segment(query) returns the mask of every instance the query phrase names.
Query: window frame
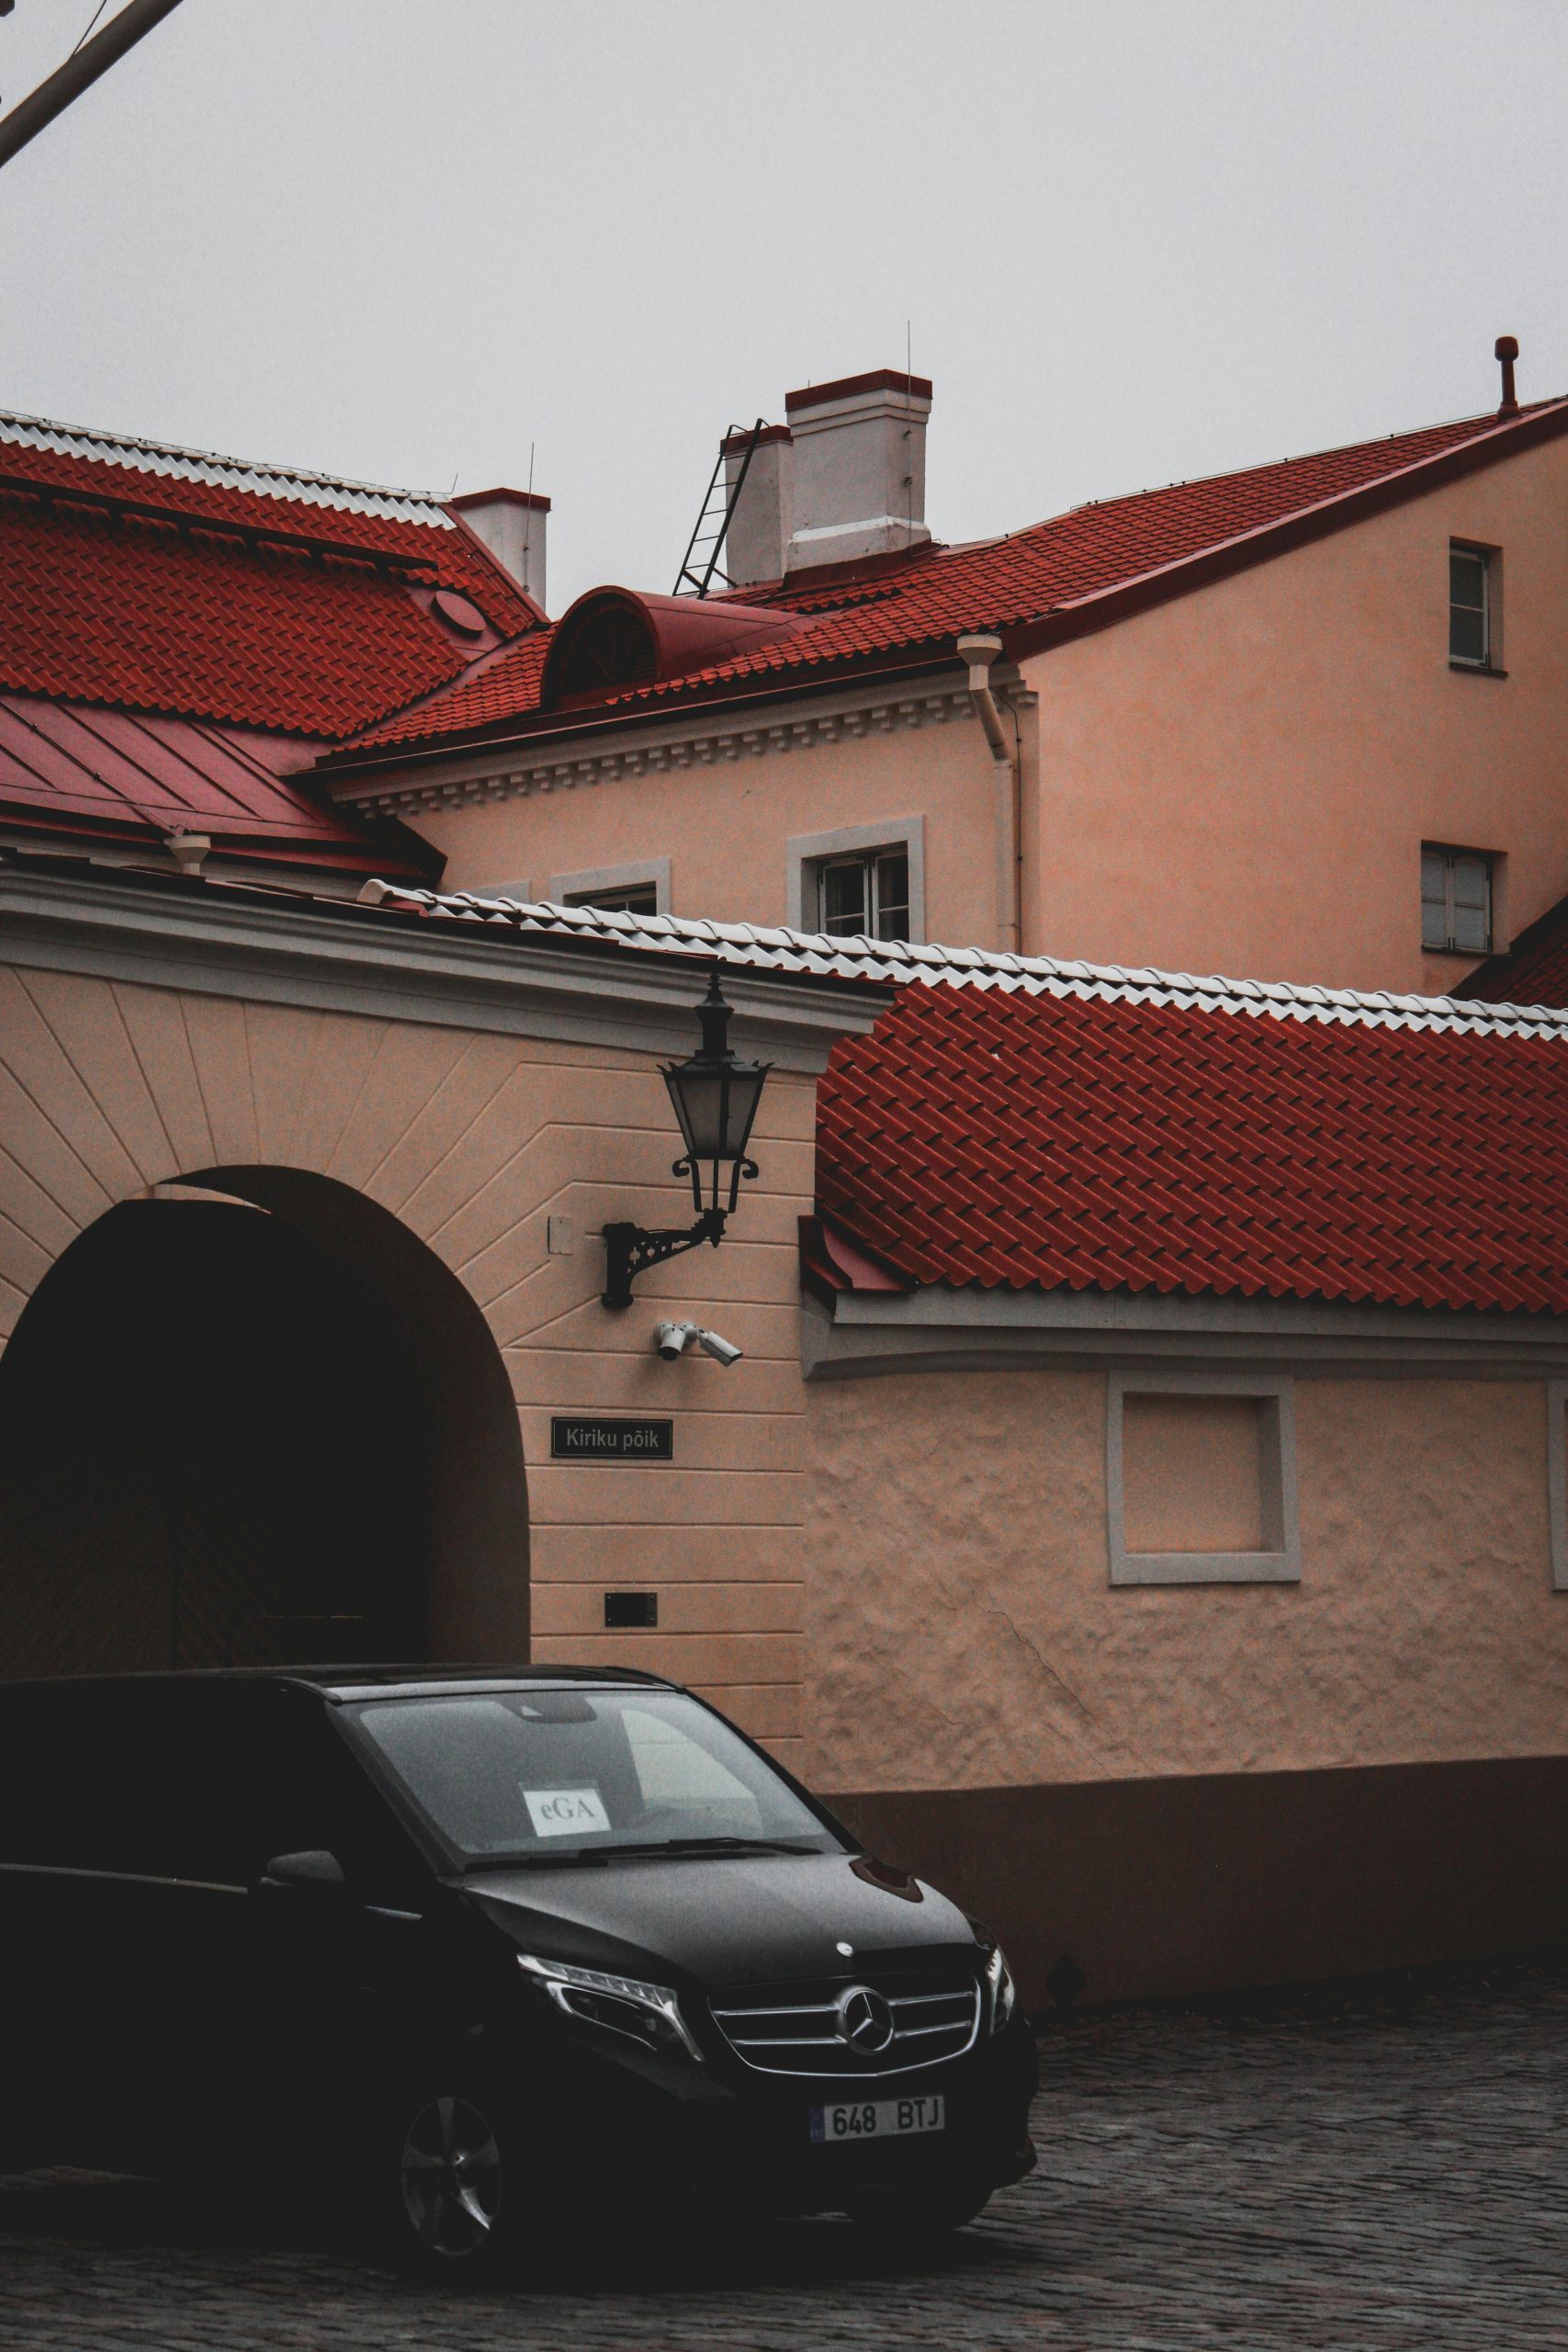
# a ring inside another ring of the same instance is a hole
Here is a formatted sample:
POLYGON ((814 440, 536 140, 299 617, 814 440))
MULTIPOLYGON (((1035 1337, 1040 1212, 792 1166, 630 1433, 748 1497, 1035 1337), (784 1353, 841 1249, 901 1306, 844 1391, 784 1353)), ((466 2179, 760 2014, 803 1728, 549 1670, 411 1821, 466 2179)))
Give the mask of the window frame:
POLYGON ((810 935, 820 935, 821 877, 824 867, 840 859, 901 854, 908 863, 908 944, 919 944, 926 942, 924 818, 917 814, 792 838, 786 843, 786 922, 790 929, 810 935))
POLYGON ((1108 1374, 1106 1493, 1110 1585, 1117 1587, 1301 1582, 1302 1571, 1293 1378, 1291 1374, 1114 1373, 1108 1374), (1263 1399, 1273 1407, 1264 1424, 1274 1440, 1262 1463, 1264 1512, 1276 1540, 1265 1549, 1248 1552, 1130 1553, 1125 1543, 1124 1408, 1127 1397, 1168 1395, 1263 1399))
POLYGON ((863 936, 883 941, 880 868, 891 859, 902 860, 906 876, 903 907, 904 930, 899 938, 907 941, 909 918, 907 853, 898 844, 890 847, 842 854, 816 860, 818 899, 816 929, 824 936, 863 936), (865 920, 858 933, 831 933, 826 903, 829 877, 836 871, 853 870, 863 876, 863 903, 865 920))
POLYGON ((1549 1379, 1544 1383, 1547 1417, 1547 1464, 1549 1512, 1549 1542, 1552 1589, 1568 1593, 1568 1379, 1549 1379))
POLYGON ((579 907, 592 906, 594 893, 634 888, 652 885, 655 892, 654 914, 666 916, 672 911, 671 898, 671 859, 665 857, 629 861, 615 865, 554 875, 550 879, 547 895, 551 903, 579 907))
POLYGON ((1450 539, 1449 557, 1450 566, 1449 604, 1450 622, 1449 659, 1452 667, 1483 670, 1491 667, 1491 550, 1467 543, 1450 539), (1457 604, 1453 594, 1452 565, 1456 557, 1474 563, 1480 571, 1481 597, 1479 607, 1457 604), (1454 642, 1454 615, 1458 612, 1472 613, 1480 610, 1482 650, 1478 657, 1456 651, 1454 642))
POLYGON ((1507 674, 1503 666, 1503 549, 1497 545, 1450 537, 1447 548, 1450 565, 1449 597, 1450 634, 1448 654, 1450 670, 1500 679, 1507 674), (1455 556, 1472 559, 1480 567, 1483 585, 1482 614, 1483 653, 1479 658, 1454 651, 1453 621, 1456 611, 1472 611, 1474 607, 1455 605, 1450 568, 1455 556))
POLYGON ((1425 839, 1421 844, 1421 947, 1424 954, 1483 957, 1498 953, 1500 941, 1498 908, 1499 854, 1425 839), (1455 935, 1454 861, 1461 859, 1472 861, 1483 866, 1486 888, 1484 944, 1478 946, 1458 944, 1455 935), (1426 929, 1426 862, 1429 856, 1445 860, 1444 937, 1441 942, 1427 940, 1426 929))

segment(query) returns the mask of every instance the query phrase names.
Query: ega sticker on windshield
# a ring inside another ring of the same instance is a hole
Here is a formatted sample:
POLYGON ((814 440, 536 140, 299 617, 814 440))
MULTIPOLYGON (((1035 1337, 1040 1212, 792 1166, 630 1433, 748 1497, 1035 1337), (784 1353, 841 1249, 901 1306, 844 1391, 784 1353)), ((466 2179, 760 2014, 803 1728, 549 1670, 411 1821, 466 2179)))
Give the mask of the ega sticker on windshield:
POLYGON ((591 1787, 531 1790, 524 1786, 522 1790, 536 1836, 542 1838, 608 1832, 611 1825, 597 1789, 591 1787))

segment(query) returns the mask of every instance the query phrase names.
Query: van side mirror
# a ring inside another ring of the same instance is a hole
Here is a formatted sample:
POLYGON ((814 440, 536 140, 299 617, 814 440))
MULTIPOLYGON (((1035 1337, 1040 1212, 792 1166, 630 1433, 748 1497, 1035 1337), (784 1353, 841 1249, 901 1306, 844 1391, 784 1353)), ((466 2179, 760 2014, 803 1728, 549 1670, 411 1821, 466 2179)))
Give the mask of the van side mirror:
POLYGON ((343 1887, 346 1882, 342 1865, 333 1853, 325 1849, 308 1849, 276 1855, 266 1863, 261 1884, 270 1887, 343 1887))

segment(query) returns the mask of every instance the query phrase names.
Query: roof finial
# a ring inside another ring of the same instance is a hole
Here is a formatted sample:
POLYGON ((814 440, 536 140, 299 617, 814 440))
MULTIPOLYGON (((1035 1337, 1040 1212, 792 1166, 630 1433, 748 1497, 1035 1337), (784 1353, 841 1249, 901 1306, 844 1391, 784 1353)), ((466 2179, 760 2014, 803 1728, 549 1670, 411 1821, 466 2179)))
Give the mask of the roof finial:
POLYGON ((1502 400, 1497 413, 1499 419, 1515 416, 1520 413, 1516 392, 1514 366, 1518 356, 1519 346, 1517 338, 1511 335, 1498 337, 1495 346, 1495 355, 1502 366, 1502 400))

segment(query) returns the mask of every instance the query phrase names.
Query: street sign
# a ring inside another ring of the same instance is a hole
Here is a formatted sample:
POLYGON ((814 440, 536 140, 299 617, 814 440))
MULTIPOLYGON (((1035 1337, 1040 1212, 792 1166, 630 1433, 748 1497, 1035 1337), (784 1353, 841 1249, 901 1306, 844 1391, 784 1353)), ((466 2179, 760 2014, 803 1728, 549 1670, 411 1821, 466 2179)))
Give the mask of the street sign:
POLYGON ((551 1460, 604 1463, 668 1463, 673 1460, 673 1419, 557 1416, 551 1421, 551 1460))

